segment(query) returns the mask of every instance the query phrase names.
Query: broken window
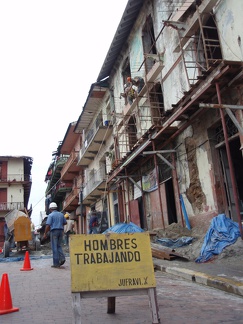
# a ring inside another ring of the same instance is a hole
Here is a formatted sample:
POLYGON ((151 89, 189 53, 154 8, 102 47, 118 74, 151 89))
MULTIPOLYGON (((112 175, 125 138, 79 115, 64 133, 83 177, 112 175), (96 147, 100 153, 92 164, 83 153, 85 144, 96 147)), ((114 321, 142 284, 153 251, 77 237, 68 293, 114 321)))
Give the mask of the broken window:
MULTIPOLYGON (((152 17, 150 16, 148 16, 145 23, 143 30, 143 45, 144 53, 147 54, 157 54, 156 43, 155 37, 153 24, 152 17)), ((148 57, 145 62, 145 68, 146 74, 150 71, 155 62, 154 59, 152 59, 148 57)))
POLYGON ((150 100, 151 114, 152 120, 152 124, 157 125, 162 125, 162 118, 164 115, 164 100, 161 85, 160 83, 156 83, 151 90, 149 94, 150 100))
POLYGON ((131 116, 126 127, 126 129, 128 137, 129 150, 131 150, 134 145, 136 144, 137 140, 137 132, 136 121, 135 116, 131 116))
MULTIPOLYGON (((123 84, 124 86, 127 82, 127 77, 130 77, 131 75, 130 62, 128 56, 125 60, 124 65, 123 63, 122 72, 123 84)), ((124 96, 125 100, 125 105, 128 104, 127 96, 124 96)), ((124 89, 122 91, 124 94, 124 89)))
POLYGON ((203 67, 205 66, 207 70, 215 61, 222 59, 222 55, 217 27, 216 25, 214 16, 212 15, 209 16, 205 14, 204 16, 203 14, 199 17, 200 21, 200 27, 197 32, 195 36, 196 51, 195 56, 198 62, 198 67, 203 67))

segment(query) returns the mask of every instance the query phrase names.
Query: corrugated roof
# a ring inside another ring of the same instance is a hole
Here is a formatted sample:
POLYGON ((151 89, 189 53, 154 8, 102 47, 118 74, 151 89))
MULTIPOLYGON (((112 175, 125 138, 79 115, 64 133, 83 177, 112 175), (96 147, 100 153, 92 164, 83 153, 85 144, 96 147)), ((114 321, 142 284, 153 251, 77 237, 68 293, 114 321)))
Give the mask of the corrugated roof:
POLYGON ((97 82, 109 76, 115 62, 123 46, 129 35, 138 15, 143 4, 145 0, 129 0, 125 9, 122 17, 117 29, 114 37, 107 54, 99 74, 97 80, 97 82))
POLYGON ((74 132, 75 127, 77 122, 74 122, 70 123, 67 130, 63 140, 61 144, 60 153, 63 154, 70 154, 77 140, 80 135, 79 134, 74 132))
POLYGON ((83 130, 88 128, 100 104, 108 86, 108 78, 118 56, 122 48, 124 43, 127 39, 135 22, 137 17, 144 2, 144 0, 129 0, 127 4, 117 29, 114 37, 107 54, 101 69, 98 77, 97 82, 92 84, 81 114, 78 119, 77 124, 74 131, 81 134, 83 130))
POLYGON ((88 128, 96 113, 99 108, 108 86, 107 80, 102 81, 98 82, 92 84, 82 112, 80 115, 75 128, 74 132, 78 133, 82 133, 83 130, 88 128))

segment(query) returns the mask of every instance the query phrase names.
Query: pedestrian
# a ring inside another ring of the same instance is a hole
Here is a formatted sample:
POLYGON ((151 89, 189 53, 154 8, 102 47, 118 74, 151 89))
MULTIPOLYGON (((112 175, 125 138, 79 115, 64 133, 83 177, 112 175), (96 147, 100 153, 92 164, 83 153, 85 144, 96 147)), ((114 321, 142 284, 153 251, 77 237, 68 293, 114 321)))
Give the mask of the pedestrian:
POLYGON ((64 216, 67 222, 66 226, 65 224, 64 227, 64 245, 69 245, 69 237, 71 233, 72 235, 74 228, 74 220, 70 220, 69 217, 70 214, 68 213, 67 212, 64 216))
POLYGON ((4 235, 5 241, 8 241, 11 236, 9 230, 8 226, 7 225, 5 218, 4 221, 4 235))
POLYGON ((97 229, 99 224, 98 221, 97 213, 94 207, 91 208, 91 213, 89 221, 89 234, 96 234, 98 233, 98 229, 97 229))
POLYGON ((50 231, 51 245, 53 256, 53 265, 50 267, 57 268, 58 268, 65 263, 65 256, 62 249, 63 237, 64 225, 68 223, 67 222, 62 212, 57 211, 57 205, 55 202, 51 202, 49 206, 50 212, 51 212, 48 216, 46 223, 45 230, 43 238, 46 238, 48 231, 50 231))

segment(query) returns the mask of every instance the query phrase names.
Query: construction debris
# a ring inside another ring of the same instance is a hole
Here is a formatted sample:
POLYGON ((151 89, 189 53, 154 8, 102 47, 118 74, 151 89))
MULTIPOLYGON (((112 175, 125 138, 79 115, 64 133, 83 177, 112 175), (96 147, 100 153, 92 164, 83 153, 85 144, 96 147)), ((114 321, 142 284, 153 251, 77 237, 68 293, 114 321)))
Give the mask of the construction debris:
POLYGON ((170 260, 179 259, 177 258, 182 259, 186 261, 189 261, 189 259, 178 253, 177 253, 173 250, 166 248, 154 243, 151 243, 152 257, 160 259, 168 260, 172 261, 170 260))

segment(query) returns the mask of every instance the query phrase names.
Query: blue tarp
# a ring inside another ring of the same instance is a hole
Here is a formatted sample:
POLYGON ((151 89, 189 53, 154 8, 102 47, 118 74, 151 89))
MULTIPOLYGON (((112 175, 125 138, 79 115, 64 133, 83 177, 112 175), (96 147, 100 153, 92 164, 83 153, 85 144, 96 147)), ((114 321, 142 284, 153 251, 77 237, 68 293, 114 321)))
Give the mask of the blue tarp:
POLYGON ((116 224, 113 226, 109 228, 101 234, 105 234, 110 232, 119 233, 129 233, 144 232, 144 230, 140 228, 140 227, 135 224, 131 222, 129 223, 120 223, 116 224))
POLYGON ((204 239, 204 242, 201 249, 200 256, 194 261, 198 263, 202 263, 210 260, 213 256, 221 253, 224 248, 235 243, 240 236, 239 224, 226 217, 226 214, 220 214, 213 218, 204 239))
POLYGON ((180 247, 191 244, 193 240, 193 238, 191 237, 180 237, 182 238, 175 239, 175 240, 167 238, 163 238, 157 239, 157 243, 158 242, 164 246, 169 247, 173 248, 172 249, 180 247))
MULTIPOLYGON (((9 257, 4 258, 1 253, 0 255, 0 263, 3 262, 11 262, 24 261, 24 256, 15 257, 11 257, 11 253, 10 252, 10 257, 9 257)), ((43 259, 52 258, 52 255, 42 255, 40 256, 30 256, 30 260, 34 260, 43 259)))

